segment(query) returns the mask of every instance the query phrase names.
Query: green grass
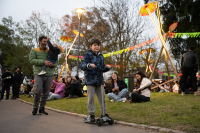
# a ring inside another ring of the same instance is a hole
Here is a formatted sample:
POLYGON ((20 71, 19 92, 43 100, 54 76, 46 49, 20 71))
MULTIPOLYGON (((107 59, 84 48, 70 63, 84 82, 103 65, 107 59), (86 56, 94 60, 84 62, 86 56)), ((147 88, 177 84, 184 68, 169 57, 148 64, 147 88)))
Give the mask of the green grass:
MULTIPOLYGON (((141 103, 136 103, 130 104, 127 102, 124 103, 120 102, 111 103, 106 96, 106 103, 108 114, 115 120, 148 125, 157 126, 190 132, 200 132, 200 96, 188 95, 182 96, 178 94, 174 93, 151 93, 151 102, 141 103)), ((46 106, 57 109, 76 113, 88 115, 87 106, 87 97, 80 97, 82 98, 68 99, 64 98, 60 100, 48 101, 46 106)), ((97 97, 95 97, 95 104, 96 110, 95 115, 100 117, 100 108, 97 97)), ((33 98, 29 98, 26 96, 21 96, 19 98, 29 102, 33 102, 33 98)))

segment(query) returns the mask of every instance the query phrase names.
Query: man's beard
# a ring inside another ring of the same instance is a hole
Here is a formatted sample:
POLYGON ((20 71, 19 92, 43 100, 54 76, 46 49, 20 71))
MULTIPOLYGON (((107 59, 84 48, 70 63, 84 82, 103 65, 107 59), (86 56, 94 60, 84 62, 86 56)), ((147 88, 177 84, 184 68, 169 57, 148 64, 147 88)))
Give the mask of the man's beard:
POLYGON ((44 49, 46 48, 46 45, 41 43, 41 48, 44 49))

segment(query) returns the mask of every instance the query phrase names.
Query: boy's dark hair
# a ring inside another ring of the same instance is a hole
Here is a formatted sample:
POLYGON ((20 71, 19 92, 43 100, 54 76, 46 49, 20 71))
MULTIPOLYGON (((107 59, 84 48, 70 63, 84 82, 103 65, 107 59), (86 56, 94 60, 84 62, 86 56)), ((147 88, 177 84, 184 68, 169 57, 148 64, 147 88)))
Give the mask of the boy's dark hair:
POLYGON ((41 42, 41 41, 44 39, 42 38, 47 39, 47 37, 43 35, 44 36, 40 36, 39 38, 39 42, 41 42))
POLYGON ((195 49, 192 45, 189 49, 189 50, 194 51, 195 49))
POLYGON ((100 40, 96 39, 92 39, 89 44, 89 46, 91 46, 96 43, 98 45, 102 44, 101 43, 100 40))

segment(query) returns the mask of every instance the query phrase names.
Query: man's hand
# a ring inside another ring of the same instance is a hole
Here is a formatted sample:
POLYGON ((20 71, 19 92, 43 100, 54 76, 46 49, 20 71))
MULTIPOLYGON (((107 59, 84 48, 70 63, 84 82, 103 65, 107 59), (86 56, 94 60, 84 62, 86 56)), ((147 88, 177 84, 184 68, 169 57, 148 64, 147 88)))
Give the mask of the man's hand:
POLYGON ((115 90, 113 87, 112 91, 114 92, 115 90))
POLYGON ((49 39, 51 38, 47 38, 47 41, 51 40, 49 39))
POLYGON ((53 65, 54 64, 50 61, 46 61, 48 60, 44 61, 44 65, 48 67, 52 67, 53 65))

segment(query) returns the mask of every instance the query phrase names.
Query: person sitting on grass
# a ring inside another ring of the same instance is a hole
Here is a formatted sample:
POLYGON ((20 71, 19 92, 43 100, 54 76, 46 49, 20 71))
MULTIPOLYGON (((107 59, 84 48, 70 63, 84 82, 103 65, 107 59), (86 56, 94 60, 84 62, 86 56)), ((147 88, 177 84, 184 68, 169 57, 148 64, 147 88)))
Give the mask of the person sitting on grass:
POLYGON ((55 92, 54 93, 50 92, 49 94, 49 98, 47 99, 48 101, 51 100, 55 100, 62 99, 64 97, 65 85, 65 79, 63 78, 61 78, 57 81, 59 82, 55 82, 53 79, 53 85, 55 85, 56 89, 55 87, 55 92))
POLYGON ((169 82, 165 84, 163 89, 163 87, 161 87, 161 91, 160 89, 159 93, 166 92, 170 92, 170 83, 169 82))
POLYGON ((29 93, 28 96, 28 98, 34 97, 33 88, 32 89, 29 93))
POLYGON ((78 76, 74 76, 73 80, 71 82, 71 88, 70 95, 65 99, 76 98, 78 95, 78 97, 82 97, 83 95, 83 86, 81 84, 82 81, 78 79, 80 78, 78 76))
MULTIPOLYGON (((56 43, 53 43, 53 46, 49 40, 51 38, 48 38, 47 41, 47 43, 49 47, 48 55, 47 58, 48 56, 48 61, 51 61, 54 65, 58 59, 58 54, 60 54, 61 50, 60 49, 56 43)), ((46 74, 46 67, 44 64, 42 67, 42 71, 37 75, 42 75, 46 74)))
POLYGON ((151 93, 150 94, 151 86, 152 82, 148 79, 144 73, 140 71, 137 71, 136 73, 137 85, 137 89, 134 89, 132 94, 131 92, 129 96, 132 98, 129 101, 129 103, 138 102, 146 102, 150 101, 150 97, 151 93))
POLYGON ((65 97, 68 97, 71 91, 71 80, 73 79, 69 78, 68 77, 65 87, 65 97))
POLYGON ((178 82, 177 80, 175 84, 174 84, 172 89, 174 93, 178 93, 179 88, 178 83, 178 82))
POLYGON ((112 93, 108 93, 107 97, 108 97, 111 102, 117 101, 122 102, 120 101, 125 102, 126 100, 127 99, 122 99, 123 96, 124 98, 127 92, 127 87, 126 83, 122 80, 120 80, 119 81, 118 76, 116 72, 112 74, 112 81, 110 87, 110 91, 111 89, 112 93))

